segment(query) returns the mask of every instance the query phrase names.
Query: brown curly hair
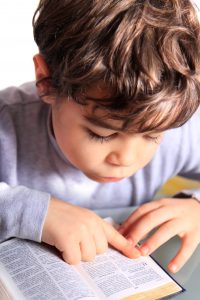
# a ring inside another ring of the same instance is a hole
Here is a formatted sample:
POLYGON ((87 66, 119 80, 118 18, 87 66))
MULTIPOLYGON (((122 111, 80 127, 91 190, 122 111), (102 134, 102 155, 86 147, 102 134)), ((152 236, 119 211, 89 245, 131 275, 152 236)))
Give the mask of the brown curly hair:
POLYGON ((105 110, 105 117, 123 121, 123 129, 131 127, 135 132, 160 131, 180 126, 186 122, 198 108, 200 101, 200 28, 196 9, 190 0, 56 0, 41 0, 33 18, 34 38, 49 68, 51 77, 42 79, 49 81, 50 87, 47 93, 57 98, 63 97, 72 98, 79 103, 86 104, 90 101, 94 102, 94 106, 105 110), (88 99, 85 95, 88 88, 97 84, 103 81, 105 88, 111 91, 111 96, 101 99, 88 99))

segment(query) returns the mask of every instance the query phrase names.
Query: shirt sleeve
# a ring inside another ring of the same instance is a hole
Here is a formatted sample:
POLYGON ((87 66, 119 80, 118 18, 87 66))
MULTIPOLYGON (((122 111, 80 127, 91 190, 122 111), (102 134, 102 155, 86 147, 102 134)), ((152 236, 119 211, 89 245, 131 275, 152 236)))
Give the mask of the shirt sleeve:
POLYGON ((182 145, 181 149, 184 163, 178 175, 179 175, 186 178, 193 179, 197 181, 199 181, 199 188, 193 189, 186 189, 182 190, 179 194, 175 195, 175 197, 180 196, 183 198, 190 198, 188 197, 194 198, 199 201, 200 201, 200 153, 199 149, 200 145, 200 118, 199 114, 196 114, 187 125, 184 129, 184 134, 182 140, 182 145))
POLYGON ((179 153, 179 158, 182 164, 180 169, 178 175, 192 180, 199 181, 199 188, 191 189, 185 189, 174 195, 174 197, 179 198, 193 198, 200 201, 200 153, 199 149, 200 145, 200 117, 198 113, 192 117, 192 119, 183 127, 181 143, 181 147, 179 153))
POLYGON ((5 183, 0 182, 0 242, 1 242, 11 237, 18 237, 24 239, 29 239, 34 241, 41 242, 42 229, 47 212, 50 196, 49 194, 35 190, 22 186, 11 187, 5 183))
POLYGON ((191 179, 195 180, 200 181, 200 126, 200 115, 196 114, 191 118, 189 122, 188 122, 182 127, 182 131, 180 147, 178 155, 179 156, 180 168, 178 174, 180 176, 191 179))

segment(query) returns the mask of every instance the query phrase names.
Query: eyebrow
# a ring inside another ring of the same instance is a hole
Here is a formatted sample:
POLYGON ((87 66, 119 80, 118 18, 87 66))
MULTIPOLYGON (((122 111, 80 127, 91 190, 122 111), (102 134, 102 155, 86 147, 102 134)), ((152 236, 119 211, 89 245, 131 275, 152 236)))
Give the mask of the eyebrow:
POLYGON ((113 130, 114 131, 122 131, 122 128, 120 127, 114 126, 110 124, 109 124, 103 120, 94 118, 95 117, 89 116, 84 116, 85 119, 90 123, 96 126, 104 128, 113 130))

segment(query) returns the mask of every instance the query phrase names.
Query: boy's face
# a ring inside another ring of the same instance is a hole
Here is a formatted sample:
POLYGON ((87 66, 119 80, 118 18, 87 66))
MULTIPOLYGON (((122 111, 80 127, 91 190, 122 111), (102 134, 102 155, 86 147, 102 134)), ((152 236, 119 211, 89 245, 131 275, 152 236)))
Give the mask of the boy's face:
MULTIPOLYGON (((106 114, 99 109, 95 111, 95 118, 94 115, 92 104, 85 106, 76 103, 72 100, 56 101, 50 98, 43 99, 52 105, 52 122, 53 130, 57 143, 61 150, 69 161, 91 179, 100 182, 114 182, 130 176, 146 165, 151 160, 155 153, 161 140, 162 134, 155 133, 151 132, 143 134, 136 134, 124 132, 117 130, 122 127, 121 121, 111 120, 106 120, 100 123, 101 117, 106 114)), ((38 54, 34 56, 36 80, 49 76, 49 70, 42 56, 38 54)), ((87 98, 95 98, 100 99, 110 96, 104 87, 100 85, 87 91, 87 98)), ((39 95, 44 93, 42 84, 38 89, 39 95)))
MULTIPOLYGON (((121 121, 111 120, 105 120, 102 122, 98 116, 101 117, 103 113, 100 109, 95 112, 95 119, 91 105, 84 106, 68 100, 58 103, 52 103, 52 122, 54 134, 57 142, 61 150, 69 161, 76 167, 82 171, 89 178, 98 182, 114 182, 130 176, 146 165, 153 157, 157 149, 161 139, 162 134, 154 133, 136 134, 124 132, 114 129, 121 127, 121 121)), ((92 90, 88 92, 88 97, 99 98, 103 95, 101 90, 92 90)))

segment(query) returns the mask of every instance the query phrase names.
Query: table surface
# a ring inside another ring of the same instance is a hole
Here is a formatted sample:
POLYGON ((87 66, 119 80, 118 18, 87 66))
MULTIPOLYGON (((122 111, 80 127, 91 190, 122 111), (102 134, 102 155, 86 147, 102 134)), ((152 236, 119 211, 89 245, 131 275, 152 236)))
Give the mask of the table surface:
MULTIPOLYGON (((200 247, 198 247, 192 256, 189 260, 183 267, 180 271, 175 274, 168 272, 186 291, 185 292, 175 296, 171 299, 189 300, 187 299, 194 300, 200 300, 199 290, 200 292, 200 247)), ((180 241, 176 236, 163 245, 157 250, 151 256, 167 271, 166 267, 171 258, 175 255, 180 245, 180 241)), ((101 217, 111 217, 118 223, 122 222, 135 208, 133 206, 128 208, 121 208, 109 209, 95 210, 101 217)))

